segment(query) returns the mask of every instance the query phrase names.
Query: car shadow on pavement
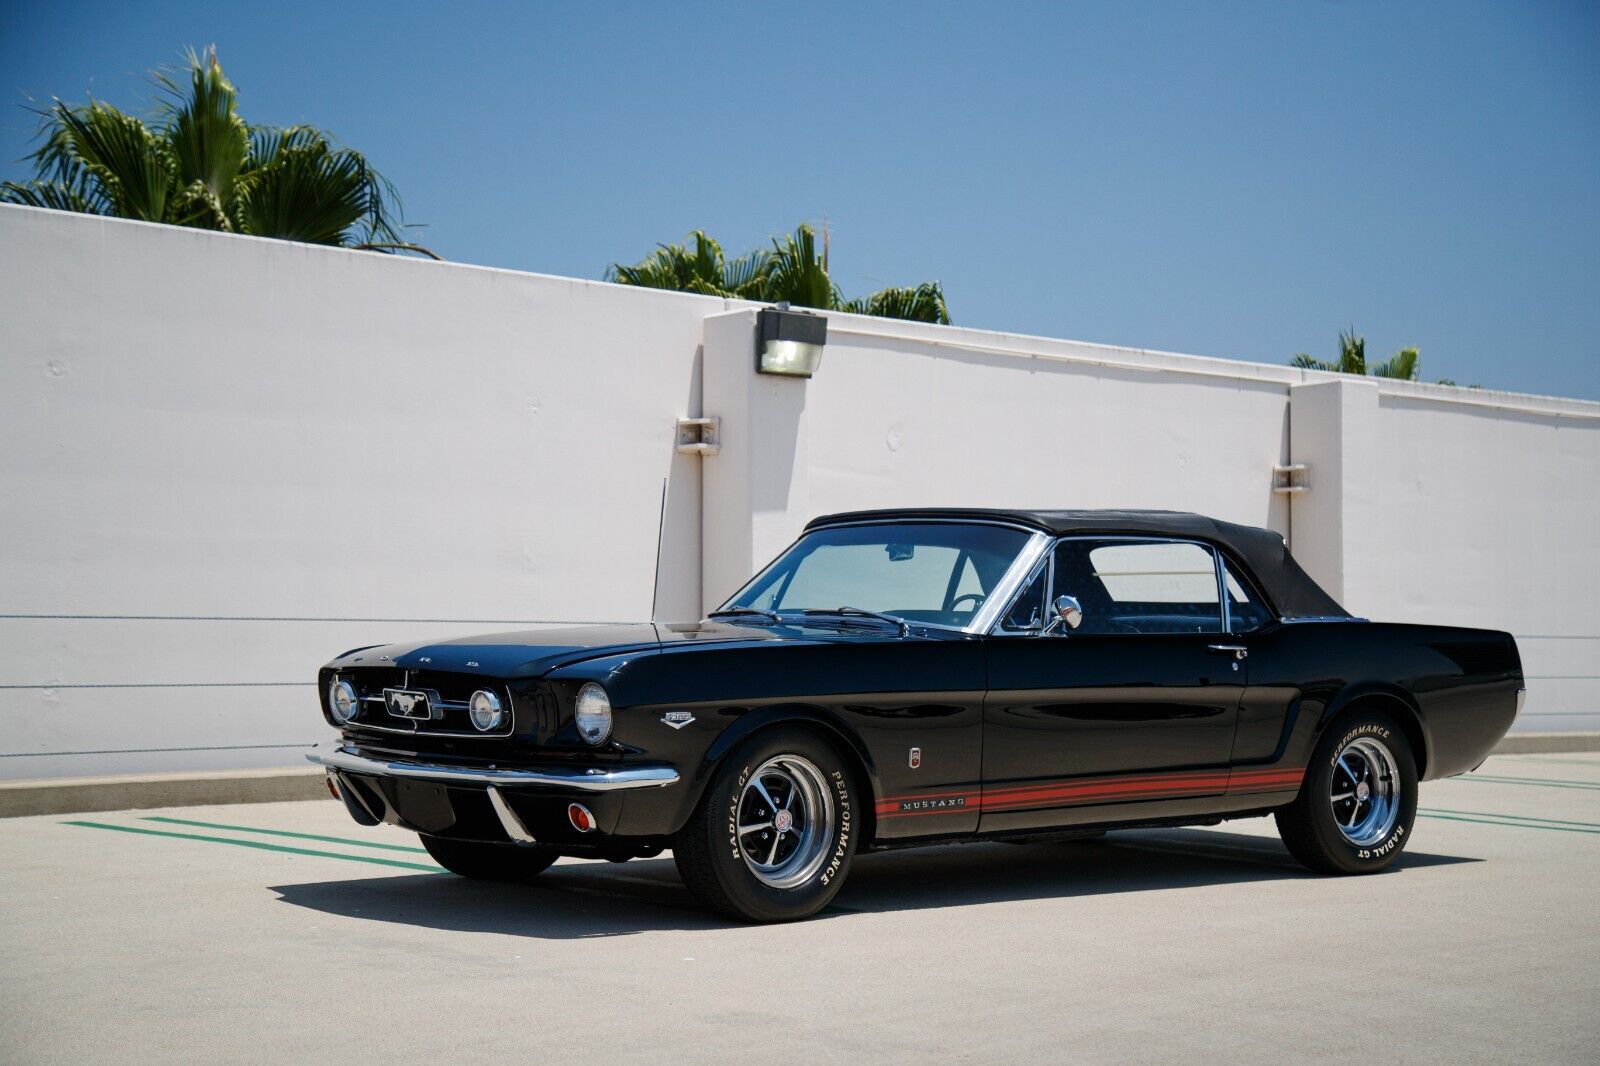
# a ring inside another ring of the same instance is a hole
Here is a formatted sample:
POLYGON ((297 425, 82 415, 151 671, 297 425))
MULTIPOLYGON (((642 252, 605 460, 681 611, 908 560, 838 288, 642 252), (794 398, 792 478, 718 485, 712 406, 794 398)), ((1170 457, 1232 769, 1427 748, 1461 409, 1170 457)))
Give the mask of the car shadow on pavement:
MULTIPOLYGON (((858 855, 837 899, 814 920, 858 914, 1317 877, 1299 866, 1276 839, 1208 830, 1173 829, 1118 832, 1101 840, 1022 844, 987 842, 858 855)), ((476 882, 440 873, 274 886, 283 902, 335 915, 463 932, 487 932, 547 939, 583 939, 664 930, 714 930, 741 926, 704 910, 684 887, 670 857, 615 864, 600 862, 560 863, 526 886, 476 882)), ((1404 852, 1386 875, 1434 866, 1483 861, 1477 858, 1404 852)))

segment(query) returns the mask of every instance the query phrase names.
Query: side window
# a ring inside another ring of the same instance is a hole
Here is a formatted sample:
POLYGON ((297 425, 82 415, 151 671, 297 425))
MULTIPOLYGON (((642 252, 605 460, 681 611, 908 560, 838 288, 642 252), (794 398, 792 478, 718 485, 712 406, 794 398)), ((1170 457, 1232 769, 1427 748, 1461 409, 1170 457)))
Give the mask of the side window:
POLYGON ((1224 558, 1223 565, 1229 599, 1229 614, 1231 633, 1247 633, 1257 630, 1271 621, 1272 617, 1259 596, 1247 583, 1236 577, 1232 567, 1224 558))
POLYGON ((1083 609, 1083 621, 1076 633, 1138 633, 1142 634, 1221 633, 1223 627, 1214 556, 1209 548, 1193 543, 1162 541, 1123 541, 1109 540, 1063 540, 1056 550, 1054 595, 1075 595, 1083 609))

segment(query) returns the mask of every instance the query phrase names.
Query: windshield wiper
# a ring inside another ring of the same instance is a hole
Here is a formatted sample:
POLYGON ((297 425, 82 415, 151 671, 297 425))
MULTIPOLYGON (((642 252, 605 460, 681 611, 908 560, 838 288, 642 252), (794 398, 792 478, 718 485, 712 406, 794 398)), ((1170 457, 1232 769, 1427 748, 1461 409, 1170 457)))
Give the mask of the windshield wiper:
POLYGON ((910 634, 910 625, 905 619, 883 613, 850 606, 843 606, 835 609, 808 609, 801 612, 805 616, 836 616, 869 618, 889 623, 897 627, 902 638, 910 634))
POLYGON ((775 624, 782 624, 784 619, 776 612, 771 610, 752 607, 735 607, 716 610, 709 613, 707 617, 712 619, 722 617, 745 617, 756 616, 764 618, 775 624))

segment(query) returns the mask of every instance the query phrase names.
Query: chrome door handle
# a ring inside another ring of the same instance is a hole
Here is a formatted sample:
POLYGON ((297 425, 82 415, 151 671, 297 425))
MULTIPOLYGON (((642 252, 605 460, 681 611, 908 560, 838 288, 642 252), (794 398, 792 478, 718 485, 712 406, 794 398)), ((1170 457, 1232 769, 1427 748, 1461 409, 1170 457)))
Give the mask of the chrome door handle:
POLYGON ((1207 646, 1210 651, 1221 653, 1229 653, 1237 660, 1244 660, 1248 655, 1248 648, 1242 645, 1220 644, 1211 644, 1207 646))

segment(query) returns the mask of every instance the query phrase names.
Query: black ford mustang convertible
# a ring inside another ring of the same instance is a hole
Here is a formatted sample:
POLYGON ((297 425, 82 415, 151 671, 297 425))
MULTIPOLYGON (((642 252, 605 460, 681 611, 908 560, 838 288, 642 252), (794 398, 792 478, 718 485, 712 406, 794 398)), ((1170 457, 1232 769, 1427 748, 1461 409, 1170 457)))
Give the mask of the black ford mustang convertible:
POLYGON ((686 884, 709 905, 741 919, 772 921, 811 916, 837 893, 856 851, 972 839, 1092 835, 1116 828, 1207 823, 1272 813, 1288 849, 1309 868, 1330 873, 1372 873, 1392 864, 1412 833, 1419 782, 1473 770, 1511 726, 1525 692, 1518 652, 1509 634, 1462 628, 1374 623, 1352 618, 1293 561, 1281 537, 1269 531, 1171 512, 905 510, 849 513, 816 519, 787 551, 702 622, 557 629, 351 650, 321 669, 322 709, 343 740, 311 753, 355 821, 413 829, 441 865, 466 877, 527 880, 564 854, 623 860, 672 850, 686 884))

